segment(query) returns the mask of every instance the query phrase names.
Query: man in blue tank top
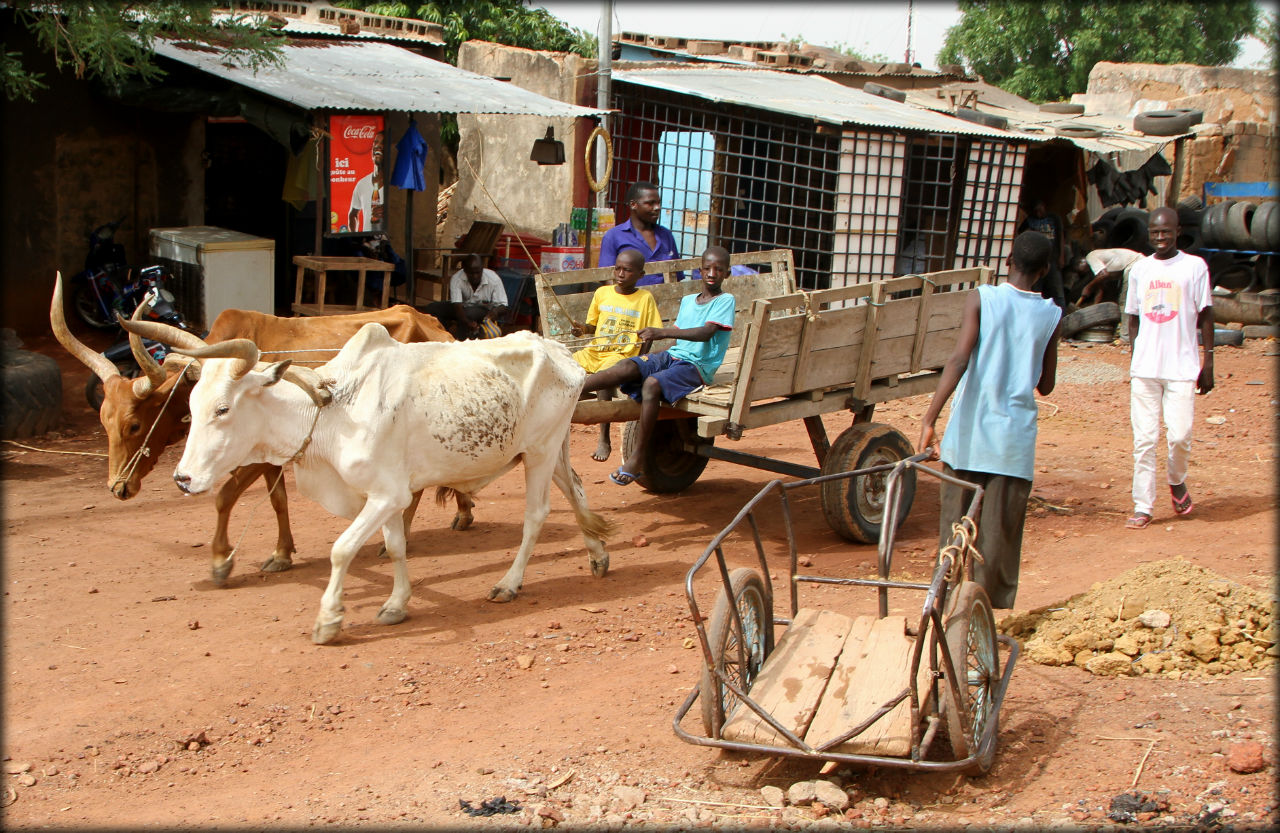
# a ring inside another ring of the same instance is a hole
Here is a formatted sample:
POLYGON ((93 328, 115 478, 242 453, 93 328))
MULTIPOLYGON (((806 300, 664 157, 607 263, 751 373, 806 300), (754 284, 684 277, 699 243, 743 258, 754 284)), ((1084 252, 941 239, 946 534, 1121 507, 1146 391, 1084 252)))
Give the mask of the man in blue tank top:
MULTIPOLYGON (((1017 591, 1022 533, 1034 469, 1037 409, 1034 390, 1048 396, 1055 386, 1060 309, 1031 288, 1049 269, 1053 243, 1040 232, 1028 231, 1017 235, 1008 261, 1009 277, 1005 284, 981 286, 968 298, 955 350, 943 370, 937 389, 925 414, 918 449, 931 449, 931 459, 942 458, 944 473, 984 487, 975 545, 984 560, 975 564, 975 579, 985 588, 993 608, 1012 609, 1017 591), (938 453, 934 426, 941 409, 954 392, 955 398, 938 453)), ((960 519, 973 495, 969 490, 944 482, 941 488, 940 548, 951 539, 952 524, 960 519)))

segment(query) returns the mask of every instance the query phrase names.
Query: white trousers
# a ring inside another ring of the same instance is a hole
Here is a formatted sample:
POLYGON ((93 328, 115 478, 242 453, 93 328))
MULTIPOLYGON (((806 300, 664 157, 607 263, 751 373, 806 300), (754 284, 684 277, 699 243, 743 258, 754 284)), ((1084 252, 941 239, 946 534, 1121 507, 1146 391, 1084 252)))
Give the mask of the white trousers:
POLYGON ((1131 381, 1131 418, 1134 442, 1134 465, 1132 493, 1136 513, 1151 514, 1156 497, 1156 448, 1162 415, 1165 428, 1168 451, 1166 464, 1168 485, 1179 485, 1185 481, 1188 465, 1193 420, 1195 381, 1173 381, 1133 377, 1131 381))

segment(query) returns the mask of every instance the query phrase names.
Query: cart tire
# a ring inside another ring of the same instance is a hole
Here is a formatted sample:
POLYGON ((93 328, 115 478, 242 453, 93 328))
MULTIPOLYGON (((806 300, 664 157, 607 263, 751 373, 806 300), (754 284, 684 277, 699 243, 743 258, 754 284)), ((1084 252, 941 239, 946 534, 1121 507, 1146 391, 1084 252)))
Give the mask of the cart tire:
MULTIPOLYGON (((759 574, 751 568, 735 568, 730 574, 732 604, 737 607, 742 621, 742 630, 738 629, 730 608, 730 597, 721 591, 717 596, 707 635, 711 655, 718 669, 726 674, 745 690, 749 688, 773 647, 773 622, 764 584, 759 574), (745 650, 747 666, 744 670, 739 667, 738 647, 741 643, 745 650)), ((702 720, 708 737, 719 739, 722 726, 716 713, 716 693, 720 684, 718 678, 704 664, 699 682, 702 720)), ((730 714, 737 702, 737 697, 724 688, 724 715, 730 714)))
MULTIPOLYGON (((705 469, 709 459, 685 449, 685 444, 690 442, 711 444, 714 440, 697 437, 693 419, 656 420, 642 464, 642 472, 636 479, 644 488, 652 492, 665 494, 681 492, 693 484, 705 469)), ((635 443, 638 424, 633 421, 627 423, 623 431, 623 460, 631 458, 635 443)))
POLYGON ((952 659, 959 667, 961 696, 965 702, 957 703, 946 680, 939 680, 940 702, 952 749, 957 760, 974 755, 975 759, 967 771, 974 775, 989 771, 993 761, 996 743, 996 731, 992 733, 989 741, 978 745, 989 722, 998 721, 993 696, 1000 677, 998 646, 993 613, 986 591, 977 582, 965 581, 959 587, 945 626, 945 636, 952 659), (965 715, 969 717, 970 731, 965 730, 965 715))
MULTIPOLYGON (((850 541, 877 544, 880 534, 887 477, 886 473, 829 481, 821 484, 822 509, 828 524, 837 534, 850 541)), ((902 433, 887 425, 876 423, 857 423, 840 434, 827 453, 821 467, 821 475, 835 474, 902 460, 915 454, 913 446, 902 433)), ((900 526, 910 512, 916 484, 916 474, 912 469, 903 473, 900 526)))

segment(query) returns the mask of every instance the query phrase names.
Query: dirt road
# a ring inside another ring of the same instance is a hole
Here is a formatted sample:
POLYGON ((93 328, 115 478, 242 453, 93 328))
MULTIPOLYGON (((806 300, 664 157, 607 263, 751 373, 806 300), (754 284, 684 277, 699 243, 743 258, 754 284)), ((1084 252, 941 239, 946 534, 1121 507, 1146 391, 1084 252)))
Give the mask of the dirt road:
MULTIPOLYGON (((684 573, 709 540, 769 475, 713 461, 697 484, 680 496, 661 496, 609 483, 610 464, 591 462, 595 427, 574 427, 574 458, 592 505, 618 522, 609 576, 595 580, 568 507, 558 494, 518 599, 502 606, 483 599, 518 547, 524 488, 518 469, 479 496, 472 530, 449 531, 450 509, 423 506, 408 540, 414 596, 404 624, 382 628, 371 621, 390 590, 390 565, 368 544, 347 578, 345 631, 335 645, 316 647, 308 638, 328 571, 328 546, 345 525, 291 490, 297 567, 286 573, 259 573, 275 537, 261 486, 247 492, 231 524, 242 551, 228 586, 218 589, 207 578, 212 497, 183 498, 168 478, 180 450, 169 449, 136 501, 119 503, 106 491, 104 458, 4 447, 4 695, 5 821, 7 827, 358 826, 806 826, 826 808, 768 806, 760 788, 817 778, 817 765, 724 754, 681 742, 670 729, 677 706, 697 682, 699 658, 683 590, 684 573), (520 806, 514 814, 471 818, 459 806, 501 796, 520 806)), ((1194 680, 1094 677, 1080 668, 1017 665, 1001 721, 996 766, 984 777, 840 769, 832 774, 850 794, 849 824, 924 827, 1106 823, 1113 797, 1134 788, 1154 801, 1138 824, 1230 823, 1248 827, 1275 823, 1274 669, 1194 680), (1261 744, 1265 768, 1245 775, 1228 767, 1254 743, 1261 744)), ((1060 383, 1042 411, 1035 507, 1027 523, 1018 611, 1053 604, 1140 563, 1179 556, 1247 586, 1273 593, 1276 516, 1276 343, 1218 350, 1218 389, 1198 402, 1190 484, 1198 506, 1186 519, 1161 505, 1149 530, 1130 532, 1127 353, 1111 345, 1063 345, 1060 383)), ((29 444, 49 451, 103 453, 106 441, 80 395, 87 372, 52 344, 28 343, 63 363, 69 421, 60 432, 29 444)), ((874 547, 847 545, 826 529, 816 500, 795 507, 812 573, 866 574, 875 567, 874 547)), ((938 494, 926 484, 901 535, 900 570, 928 575, 938 494)), ((734 448, 811 464, 806 432, 798 423, 748 433, 734 448)), ((882 406, 876 416, 915 439, 924 398, 882 406)), ((835 610, 872 613, 875 598, 854 588, 822 597, 835 610)), ((847 415, 826 418, 832 436, 849 424, 847 415)))

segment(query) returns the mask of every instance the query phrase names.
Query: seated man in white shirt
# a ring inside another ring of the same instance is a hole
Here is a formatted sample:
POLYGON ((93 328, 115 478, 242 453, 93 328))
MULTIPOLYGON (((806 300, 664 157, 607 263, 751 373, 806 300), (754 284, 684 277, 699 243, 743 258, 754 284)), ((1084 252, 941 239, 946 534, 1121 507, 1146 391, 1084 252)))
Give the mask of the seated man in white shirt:
POLYGON ((498 320, 506 312, 508 301, 501 278, 493 271, 483 267, 483 258, 476 254, 468 254, 462 262, 462 268, 453 275, 450 281, 449 300, 433 302, 425 307, 425 312, 434 316, 459 340, 497 337, 503 335, 498 320))

